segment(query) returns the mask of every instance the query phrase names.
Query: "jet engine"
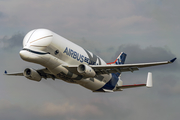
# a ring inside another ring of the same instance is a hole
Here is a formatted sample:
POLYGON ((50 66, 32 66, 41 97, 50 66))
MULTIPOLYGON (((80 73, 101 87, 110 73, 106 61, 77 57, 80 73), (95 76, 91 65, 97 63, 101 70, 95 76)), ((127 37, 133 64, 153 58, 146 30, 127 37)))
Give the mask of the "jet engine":
POLYGON ((94 70, 89 66, 84 64, 80 64, 77 68, 77 71, 82 75, 86 77, 94 77, 96 74, 94 70))
POLYGON ((42 78, 37 71, 32 69, 33 68, 26 68, 24 71, 24 76, 29 79, 35 81, 39 81, 37 82, 41 81, 41 77, 42 78))

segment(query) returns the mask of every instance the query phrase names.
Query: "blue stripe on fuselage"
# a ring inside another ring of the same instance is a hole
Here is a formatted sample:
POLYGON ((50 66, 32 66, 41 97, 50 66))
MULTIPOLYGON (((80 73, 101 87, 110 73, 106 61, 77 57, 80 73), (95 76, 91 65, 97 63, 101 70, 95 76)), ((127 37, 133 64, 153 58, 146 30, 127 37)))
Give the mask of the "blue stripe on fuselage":
POLYGON ((112 78, 101 88, 95 91, 100 92, 104 92, 104 90, 102 89, 113 90, 114 89, 119 79, 118 76, 120 75, 116 73, 110 73, 112 74, 112 78))

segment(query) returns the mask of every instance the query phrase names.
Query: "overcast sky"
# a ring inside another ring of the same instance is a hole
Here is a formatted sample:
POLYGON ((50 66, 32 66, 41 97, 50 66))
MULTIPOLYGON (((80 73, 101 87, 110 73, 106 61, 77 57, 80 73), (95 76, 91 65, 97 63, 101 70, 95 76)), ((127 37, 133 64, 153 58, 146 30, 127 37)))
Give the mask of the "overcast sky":
POLYGON ((98 55, 107 62, 113 62, 121 51, 127 53, 126 63, 151 62, 169 60, 175 57, 180 58, 179 48, 180 42, 179 38, 180 32, 180 17, 179 10, 180 1, 176 0, 92 0, 15 0, 0 0, 0 59, 1 63, 0 72, 0 119, 5 120, 66 120, 93 120, 97 119, 102 120, 163 120, 179 120, 180 116, 179 112, 180 110, 180 61, 178 60, 174 63, 169 65, 142 69, 133 73, 123 73, 121 78, 125 84, 136 84, 146 82, 147 73, 151 71, 153 75, 154 85, 152 89, 143 88, 127 89, 121 92, 111 93, 94 93, 78 85, 70 84, 60 80, 54 81, 50 79, 39 82, 31 81, 23 77, 12 77, 3 75, 4 71, 13 72, 20 72, 28 67, 36 69, 43 68, 42 66, 23 61, 19 56, 19 52, 22 48, 22 41, 26 33, 33 29, 40 28, 44 28, 49 29, 62 36, 76 43, 98 55))

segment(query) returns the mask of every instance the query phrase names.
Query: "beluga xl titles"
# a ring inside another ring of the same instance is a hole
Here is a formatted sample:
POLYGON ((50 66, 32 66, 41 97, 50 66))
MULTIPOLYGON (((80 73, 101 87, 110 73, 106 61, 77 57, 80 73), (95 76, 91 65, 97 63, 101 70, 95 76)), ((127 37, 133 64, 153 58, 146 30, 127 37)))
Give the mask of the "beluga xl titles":
POLYGON ((4 74, 9 75, 24 76, 29 79, 35 81, 41 81, 42 78, 46 79, 49 78, 56 79, 60 79, 66 82, 78 84, 94 92, 108 92, 121 91, 124 89, 129 88, 146 86, 148 87, 152 87, 152 73, 148 72, 146 84, 142 84, 124 85, 120 77, 122 72, 128 72, 128 71, 132 72, 138 70, 140 68, 154 66, 167 64, 172 63, 177 59, 175 58, 169 61, 157 62, 144 63, 130 64, 124 64, 126 58, 126 54, 122 51, 114 62, 107 63, 102 59, 91 52, 72 42, 49 30, 45 29, 36 29, 31 31, 24 37, 23 44, 23 48, 19 53, 21 58, 26 61, 35 63, 44 66, 44 68, 36 70, 31 68, 27 68, 21 73, 15 73, 9 74, 6 70, 4 74))

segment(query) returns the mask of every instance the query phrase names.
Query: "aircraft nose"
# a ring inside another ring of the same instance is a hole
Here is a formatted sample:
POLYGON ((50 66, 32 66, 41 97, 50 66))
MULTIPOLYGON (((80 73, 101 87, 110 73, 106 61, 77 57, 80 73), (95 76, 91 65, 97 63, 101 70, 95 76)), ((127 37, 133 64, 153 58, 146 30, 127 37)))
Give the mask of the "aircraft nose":
POLYGON ((26 50, 21 50, 19 53, 21 58, 24 60, 28 59, 28 54, 26 50))
POLYGON ((38 57, 44 55, 46 56, 48 53, 40 51, 31 50, 26 48, 25 48, 23 49, 19 52, 21 58, 26 61, 30 62, 39 63, 37 64, 42 63, 44 62, 44 60, 42 57, 38 57))
POLYGON ((22 49, 19 53, 21 58, 26 61, 31 62, 32 62, 38 58, 38 56, 37 55, 32 53, 27 49, 22 49))

